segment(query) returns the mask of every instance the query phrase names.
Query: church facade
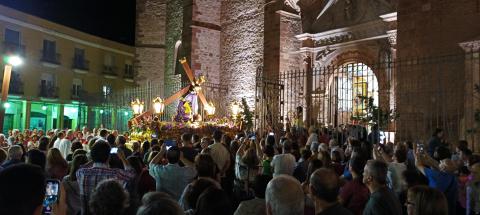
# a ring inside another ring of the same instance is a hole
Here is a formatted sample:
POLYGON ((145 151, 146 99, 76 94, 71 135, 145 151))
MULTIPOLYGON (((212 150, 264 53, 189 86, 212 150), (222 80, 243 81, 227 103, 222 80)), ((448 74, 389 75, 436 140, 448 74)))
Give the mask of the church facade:
MULTIPOLYGON (((210 83, 227 86, 228 90, 221 98, 226 105, 235 100, 246 98, 250 106, 255 108, 257 119, 268 122, 263 127, 274 127, 278 124, 286 124, 298 105, 303 107, 303 118, 307 125, 319 124, 333 126, 345 125, 365 120, 384 118, 383 129, 394 132, 397 140, 417 140, 426 139, 434 128, 440 127, 446 130, 450 140, 467 139, 472 143, 480 138, 476 131, 477 123, 474 116, 480 105, 476 98, 475 87, 479 80, 479 55, 480 25, 474 20, 480 20, 480 0, 447 0, 443 1, 421 0, 242 0, 138 0, 137 5, 136 50, 137 82, 141 84, 174 82, 184 79, 178 59, 186 57, 195 73, 205 75, 210 83), (374 107, 378 116, 372 117, 374 107)), ((166 88, 162 96, 168 96, 171 92, 166 88)))

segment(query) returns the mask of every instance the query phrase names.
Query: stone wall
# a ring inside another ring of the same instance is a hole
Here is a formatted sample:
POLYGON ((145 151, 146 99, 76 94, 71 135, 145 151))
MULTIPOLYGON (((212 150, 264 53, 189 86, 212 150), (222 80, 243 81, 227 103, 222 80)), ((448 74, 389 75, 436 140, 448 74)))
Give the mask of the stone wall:
POLYGON ((450 141, 456 141, 464 135, 461 124, 465 117, 474 117, 472 116, 464 116, 464 93, 465 79, 465 72, 463 56, 463 52, 458 43, 472 39, 480 35, 480 26, 478 22, 480 18, 480 2, 476 0, 457 0, 435 1, 399 0, 398 18, 397 59, 401 63, 397 65, 396 84, 397 111, 400 115, 397 126, 397 136, 401 139, 426 139, 436 127, 444 128, 450 141))
POLYGON ((191 53, 192 69, 197 75, 202 74, 206 76, 208 82, 218 84, 220 83, 220 29, 221 31, 220 22, 220 18, 221 1, 217 0, 194 0, 193 5, 191 30, 192 32, 191 44, 192 48, 191 53))
POLYGON ((165 54, 165 38, 166 32, 165 28, 166 22, 166 0, 137 0, 136 29, 136 55, 135 64, 137 73, 136 78, 137 83, 142 84, 146 83, 147 81, 158 82, 162 82, 164 78, 165 54))
POLYGON ((226 98, 226 102, 230 102, 234 100, 239 100, 245 96, 250 107, 254 107, 255 85, 255 80, 256 70, 263 65, 264 39, 264 17, 263 8, 264 2, 259 0, 226 0, 222 2, 221 15, 221 24, 222 28, 221 37, 221 81, 229 86, 229 90, 226 98))

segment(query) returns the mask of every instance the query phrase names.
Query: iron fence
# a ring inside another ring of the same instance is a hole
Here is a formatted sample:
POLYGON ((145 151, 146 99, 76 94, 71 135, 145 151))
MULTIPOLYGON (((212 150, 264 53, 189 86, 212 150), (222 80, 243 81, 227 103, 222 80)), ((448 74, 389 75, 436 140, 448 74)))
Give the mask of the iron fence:
POLYGON ((427 140, 435 128, 443 128, 449 139, 453 141, 464 137, 467 129, 464 123, 465 117, 474 117, 464 115, 465 109, 465 95, 471 89, 466 89, 465 85, 469 78, 465 76, 465 68, 470 67, 479 68, 478 61, 465 61, 470 55, 478 58, 478 53, 470 53, 442 56, 404 58, 396 60, 379 60, 375 62, 361 62, 353 61, 338 65, 321 66, 282 72, 277 77, 269 77, 260 67, 257 72, 256 83, 256 96, 255 105, 256 127, 262 131, 270 129, 277 130, 285 129, 288 124, 294 124, 294 119, 299 118, 307 126, 311 125, 337 127, 352 124, 361 124, 369 126, 376 124, 384 130, 396 135, 397 140, 427 140), (300 114, 296 111, 301 109, 300 114))

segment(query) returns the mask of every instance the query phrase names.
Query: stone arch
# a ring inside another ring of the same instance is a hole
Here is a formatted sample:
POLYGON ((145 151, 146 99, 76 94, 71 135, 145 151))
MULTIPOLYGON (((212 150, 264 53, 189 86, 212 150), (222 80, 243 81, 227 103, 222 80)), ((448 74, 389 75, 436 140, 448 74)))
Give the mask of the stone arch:
MULTIPOLYGON (((374 50, 365 46, 355 46, 357 47, 345 48, 341 48, 336 50, 324 59, 320 64, 322 68, 326 68, 327 71, 334 71, 346 64, 350 62, 361 63, 369 67, 372 71, 376 78, 378 85, 378 105, 384 110, 388 110, 390 97, 389 96, 389 81, 386 75, 386 69, 379 60, 374 56, 377 56, 378 50, 374 50)), ((329 88, 333 79, 334 72, 330 72, 321 81, 324 85, 316 85, 324 88, 324 93, 326 99, 330 89, 329 88)), ((327 111, 325 106, 324 106, 322 111, 327 111)), ((313 89, 314 91, 318 91, 318 89, 313 89)), ((325 103, 323 105, 328 105, 325 103)))

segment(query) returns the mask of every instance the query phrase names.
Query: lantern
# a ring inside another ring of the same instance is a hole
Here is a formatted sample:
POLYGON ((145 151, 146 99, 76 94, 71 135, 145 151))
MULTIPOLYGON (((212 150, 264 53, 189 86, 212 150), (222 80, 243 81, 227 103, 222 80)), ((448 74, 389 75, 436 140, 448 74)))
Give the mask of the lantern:
POLYGON ((233 102, 231 107, 232 113, 232 115, 235 117, 237 117, 240 112, 241 106, 240 108, 240 104, 236 101, 234 103, 233 102))
POLYGON ((208 116, 211 116, 215 114, 216 109, 212 102, 209 102, 208 105, 205 106, 205 110, 208 116))
POLYGON ((142 102, 138 99, 135 100, 131 102, 132 109, 134 114, 137 115, 143 113, 144 106, 144 102, 142 100, 142 102))
POLYGON ((152 101, 153 107, 155 114, 162 114, 164 111, 164 106, 165 108, 164 101, 159 97, 156 98, 152 101))

